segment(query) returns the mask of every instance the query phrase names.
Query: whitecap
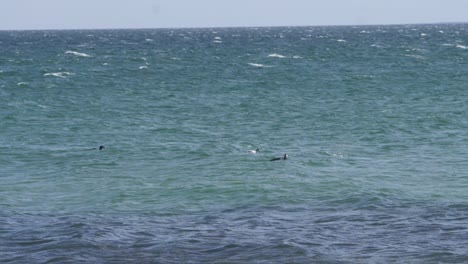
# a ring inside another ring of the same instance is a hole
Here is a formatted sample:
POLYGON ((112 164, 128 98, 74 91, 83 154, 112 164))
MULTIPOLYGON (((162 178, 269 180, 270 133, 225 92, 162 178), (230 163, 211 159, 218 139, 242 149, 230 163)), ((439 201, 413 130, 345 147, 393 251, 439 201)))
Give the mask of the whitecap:
POLYGON ((20 82, 16 84, 19 86, 26 86, 29 84, 26 82, 20 82))
POLYGON ((403 56, 414 58, 416 59, 420 59, 423 60, 427 58, 425 57, 420 55, 414 54, 408 54, 403 56))
POLYGON ((254 63, 248 63, 250 66, 262 68, 263 67, 269 67, 267 66, 262 64, 254 63))
POLYGON ((337 42, 348 42, 346 40, 342 39, 338 39, 337 42))
POLYGON ((82 57, 91 57, 89 54, 77 52, 75 51, 66 51, 65 54, 71 54, 82 57))
POLYGON ((279 58, 286 58, 286 56, 278 54, 271 54, 269 55, 268 56, 268 57, 279 58))
POLYGON ((463 45, 458 44, 457 43, 456 48, 464 49, 468 49, 468 47, 463 45))
POLYGON ((69 72, 56 72, 54 73, 47 73, 43 75, 46 76, 53 76, 63 78, 67 78, 65 77, 73 74, 69 72))
POLYGON ((427 34, 423 33, 421 33, 420 36, 427 36, 427 34))
POLYGON ((139 69, 148 69, 148 67, 146 66, 140 66, 139 69))
POLYGON ((221 40, 221 37, 218 36, 213 39, 217 40, 221 40))
POLYGON ((302 57, 297 55, 294 55, 293 58, 296 59, 302 59, 302 57))
POLYGON ((218 40, 214 40, 213 43, 222 43, 222 41, 218 40))

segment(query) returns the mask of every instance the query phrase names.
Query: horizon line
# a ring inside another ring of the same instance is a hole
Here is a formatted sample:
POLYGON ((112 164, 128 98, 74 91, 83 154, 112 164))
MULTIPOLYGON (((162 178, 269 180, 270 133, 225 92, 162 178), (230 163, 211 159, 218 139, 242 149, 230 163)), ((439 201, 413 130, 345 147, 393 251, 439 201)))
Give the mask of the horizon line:
POLYGON ((440 25, 463 24, 468 24, 468 20, 467 22, 431 22, 409 23, 402 23, 362 24, 335 24, 313 25, 294 25, 260 26, 196 26, 192 27, 188 26, 162 27, 127 27, 91 28, 62 28, 26 29, 0 29, 0 31, 73 31, 82 30, 86 31, 91 30, 148 30, 171 29, 175 30, 180 29, 209 29, 232 28, 277 28, 300 27, 349 27, 382 26, 396 26, 419 25, 440 25))

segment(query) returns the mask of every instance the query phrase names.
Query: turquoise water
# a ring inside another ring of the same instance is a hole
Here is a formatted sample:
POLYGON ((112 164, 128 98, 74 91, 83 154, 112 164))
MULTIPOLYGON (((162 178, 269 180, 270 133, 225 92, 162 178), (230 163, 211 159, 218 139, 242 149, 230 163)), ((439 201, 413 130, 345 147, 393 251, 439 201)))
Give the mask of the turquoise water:
POLYGON ((1 263, 393 263, 468 263, 468 24, 453 25, 424 25, 341 27, 52 31, 0 31, 0 258, 1 263), (286 153, 290 159, 273 162, 268 161, 286 153), (252 155, 248 150, 259 148, 260 152, 252 155), (105 150, 92 150, 104 144, 105 150))

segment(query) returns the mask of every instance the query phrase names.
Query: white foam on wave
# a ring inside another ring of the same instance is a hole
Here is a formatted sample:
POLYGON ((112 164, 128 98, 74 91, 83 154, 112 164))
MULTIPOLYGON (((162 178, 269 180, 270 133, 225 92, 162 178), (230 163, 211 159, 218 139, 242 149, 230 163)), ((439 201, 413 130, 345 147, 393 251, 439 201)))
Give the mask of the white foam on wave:
POLYGON ((297 55, 294 55, 293 58, 296 59, 302 59, 302 57, 297 55))
POLYGON ((91 57, 91 55, 84 53, 82 53, 74 51, 66 51, 65 54, 70 54, 82 57, 91 57))
POLYGON ((346 40, 342 39, 338 39, 337 42, 344 42, 342 43, 348 42, 346 40))
POLYGON ((57 72, 53 73, 47 73, 43 75, 46 76, 53 76, 62 78, 66 78, 66 76, 74 75, 72 74, 74 73, 66 72, 57 72))
POLYGON ((458 44, 457 43, 456 48, 464 49, 468 49, 468 47, 463 45, 458 44))
POLYGON ((427 58, 421 55, 413 54, 407 54, 405 55, 404 56, 417 59, 424 60, 427 58))
POLYGON ((214 40, 213 43, 222 43, 222 38, 218 36, 216 36, 215 38, 214 36, 214 40))
POLYGON ((148 69, 148 67, 146 66, 140 66, 139 69, 148 69))
POLYGON ((286 58, 286 56, 278 54, 269 54, 268 57, 277 58, 286 58))
POLYGON ((272 66, 267 66, 262 64, 254 63, 247 63, 251 66, 261 68, 266 67, 270 67, 272 66))

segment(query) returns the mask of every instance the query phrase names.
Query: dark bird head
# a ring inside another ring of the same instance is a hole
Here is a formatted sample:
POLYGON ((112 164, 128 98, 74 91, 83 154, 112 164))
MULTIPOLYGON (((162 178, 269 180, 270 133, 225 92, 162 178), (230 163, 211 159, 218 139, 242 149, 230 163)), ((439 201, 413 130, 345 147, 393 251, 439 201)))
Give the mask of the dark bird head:
POLYGON ((288 154, 284 154, 283 160, 284 158, 284 160, 288 159, 288 154))
POLYGON ((99 150, 103 150, 105 147, 101 145, 100 147, 99 145, 99 150))

